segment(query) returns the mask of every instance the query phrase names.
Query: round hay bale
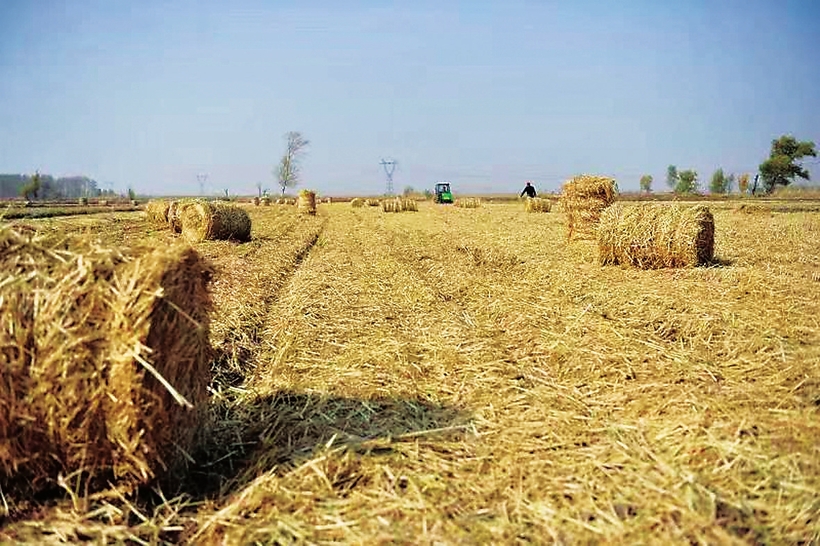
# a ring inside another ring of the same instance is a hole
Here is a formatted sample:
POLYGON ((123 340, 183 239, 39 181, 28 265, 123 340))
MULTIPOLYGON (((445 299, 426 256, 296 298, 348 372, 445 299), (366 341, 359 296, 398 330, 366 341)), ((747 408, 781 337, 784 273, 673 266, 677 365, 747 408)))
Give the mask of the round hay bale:
POLYGON ((260 201, 262 206, 270 206, 271 204, 271 198, 267 196, 263 196, 260 201))
POLYGON ((562 208, 567 218, 567 239, 571 239, 577 234, 579 238, 594 238, 601 213, 615 201, 616 187, 614 179, 608 177, 588 175, 581 175, 573 178, 564 183, 561 199, 562 208))
POLYGON ((134 199, 130 201, 130 203, 132 207, 137 207, 139 204, 138 200, 134 199))
POLYGON ((254 197, 253 199, 253 203, 255 206, 259 206, 261 202, 261 198, 259 197, 254 197))
POLYGON ((75 237, 50 243, 42 236, 22 234, 10 228, 0 228, 0 337, 0 360, 3 364, 3 379, 0 383, 0 487, 11 502, 56 486, 59 476, 68 476, 80 497, 114 483, 119 490, 151 482, 158 477, 177 474, 185 465, 185 452, 192 452, 206 413, 210 375, 209 315, 213 308, 207 287, 213 272, 207 262, 189 245, 175 245, 169 248, 101 248, 91 238, 75 237))
POLYGON ((181 212, 181 230, 183 235, 189 242, 194 243, 206 240, 228 240, 249 241, 251 232, 251 221, 247 211, 239 207, 223 203, 199 201, 195 201, 188 204, 181 212))
POLYGON ((543 198, 536 197, 534 198, 527 198, 525 202, 525 211, 529 213, 535 213, 540 212, 547 213, 551 211, 552 204, 550 200, 543 198))
POLYGON ((462 208, 477 208, 481 207, 481 200, 478 198, 463 198, 459 199, 455 199, 454 206, 462 208))
POLYGON ((316 214, 316 193, 308 190, 300 190, 298 197, 297 207, 299 213, 314 215, 316 214))
POLYGON ((375 207, 380 206, 380 202, 381 203, 379 199, 372 198, 368 198, 365 202, 366 205, 369 206, 375 207))
POLYGON ((598 227, 599 264, 604 265, 624 264, 644 269, 696 266, 710 263, 714 256, 714 219, 710 210, 701 204, 690 208, 683 205, 640 204, 632 206, 613 205, 602 213, 598 227))
POLYGON ((360 208, 364 206, 365 205, 365 201, 363 199, 359 198, 355 198, 351 200, 351 206, 355 208, 360 208))
POLYGON ((167 225, 169 220, 168 215, 170 204, 168 201, 162 200, 152 200, 145 204, 145 209, 147 220, 155 224, 167 225))
POLYGON ((191 205, 194 202, 190 200, 185 200, 181 201, 170 201, 167 215, 168 219, 168 225, 172 232, 178 234, 182 233, 182 213, 184 209, 191 205))

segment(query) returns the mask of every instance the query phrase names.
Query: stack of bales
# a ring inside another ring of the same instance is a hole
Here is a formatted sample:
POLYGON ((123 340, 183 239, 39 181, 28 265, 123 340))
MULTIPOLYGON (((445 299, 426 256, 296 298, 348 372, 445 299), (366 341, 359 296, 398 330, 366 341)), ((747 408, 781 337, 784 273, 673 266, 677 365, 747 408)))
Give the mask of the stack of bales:
POLYGON ((196 201, 188 203, 180 212, 180 230, 185 239, 192 243, 200 242, 206 240, 236 240, 244 242, 250 240, 252 224, 247 211, 239 207, 217 202, 196 201))
POLYGON ((122 491, 180 471, 194 446, 204 419, 210 373, 209 316, 212 307, 208 286, 213 271, 194 249, 184 244, 160 249, 99 247, 85 237, 64 239, 58 244, 6 227, 0 229, 0 356, 3 379, 0 383, 0 489, 11 503, 55 486, 60 477, 67 477, 73 490, 83 495, 113 484, 122 491))
POLYGON ((691 207, 681 205, 641 204, 628 207, 616 204, 604 211, 600 218, 598 234, 599 261, 601 265, 620 264, 646 269, 695 266, 711 263, 714 255, 714 219, 709 209, 702 205, 691 207))
POLYGON ((359 208, 364 206, 365 204, 365 200, 360 198, 355 198, 351 200, 351 206, 355 208, 359 208))
POLYGON ((395 212, 418 211, 418 206, 417 202, 411 199, 401 198, 397 198, 393 199, 386 199, 381 202, 383 212, 395 212))
POLYGON ((481 207, 481 200, 478 198, 462 198, 460 199, 456 199, 454 203, 455 207, 466 208, 477 208, 481 207))
POLYGON ((542 212, 547 213, 551 211, 552 204, 550 200, 542 198, 534 197, 536 198, 527 198, 525 202, 525 211, 529 213, 542 212))
POLYGON ((303 214, 316 215, 316 193, 308 190, 301 190, 298 195, 297 208, 298 212, 303 214))
POLYGON ((567 218, 567 238, 571 239, 576 234, 581 238, 594 238, 601 213, 615 201, 616 188, 614 179, 608 177, 588 175, 581 175, 573 178, 564 183, 561 203, 567 218))

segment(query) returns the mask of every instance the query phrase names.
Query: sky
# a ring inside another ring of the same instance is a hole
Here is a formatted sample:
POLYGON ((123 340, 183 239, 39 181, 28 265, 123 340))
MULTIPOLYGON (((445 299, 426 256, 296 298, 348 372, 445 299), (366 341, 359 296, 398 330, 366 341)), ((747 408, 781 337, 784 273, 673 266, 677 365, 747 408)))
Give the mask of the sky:
MULTIPOLYGON (((779 0, 472 1, 320 1, 0 0, 0 172, 86 175, 119 192, 131 186, 140 194, 198 194, 198 174, 207 174, 206 193, 253 194, 258 183, 276 193, 275 167, 284 151, 286 132, 299 130, 310 143, 302 160, 302 186, 329 195, 378 194, 386 189, 381 159, 396 160, 395 188, 432 188, 437 181, 451 181, 455 192, 518 192, 529 179, 542 191, 557 191, 565 179, 579 173, 613 175, 622 190, 637 190, 640 175, 652 174, 655 190, 663 190, 667 165, 698 170, 703 186, 718 166, 729 172, 756 172, 775 138, 785 133, 820 143, 820 2, 779 0)), ((820 163, 811 161, 812 174, 820 179, 820 163)))

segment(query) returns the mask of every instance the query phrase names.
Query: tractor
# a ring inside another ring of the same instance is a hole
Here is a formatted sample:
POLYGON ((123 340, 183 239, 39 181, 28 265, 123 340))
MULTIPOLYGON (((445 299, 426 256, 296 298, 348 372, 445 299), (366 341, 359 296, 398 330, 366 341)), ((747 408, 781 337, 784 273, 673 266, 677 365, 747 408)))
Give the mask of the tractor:
POLYGON ((453 198, 450 187, 450 184, 445 182, 446 183, 437 183, 435 187, 435 203, 442 203, 449 204, 453 203, 453 198))

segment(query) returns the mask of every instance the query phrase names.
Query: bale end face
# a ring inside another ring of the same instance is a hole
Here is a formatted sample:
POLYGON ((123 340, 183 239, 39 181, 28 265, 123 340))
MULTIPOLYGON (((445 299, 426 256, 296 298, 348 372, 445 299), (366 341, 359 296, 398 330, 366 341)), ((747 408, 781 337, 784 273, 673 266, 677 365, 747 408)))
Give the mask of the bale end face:
POLYGON ((616 204, 602 213, 598 227, 599 264, 604 265, 627 265, 644 269, 688 267, 710 264, 714 257, 714 219, 710 210, 702 205, 691 207, 679 205, 641 204, 628 207, 616 204))
POLYGON ((251 221, 247 211, 239 207, 223 203, 198 201, 191 203, 182 210, 181 215, 182 234, 190 243, 196 243, 208 240, 235 240, 246 243, 251 237, 251 221))

